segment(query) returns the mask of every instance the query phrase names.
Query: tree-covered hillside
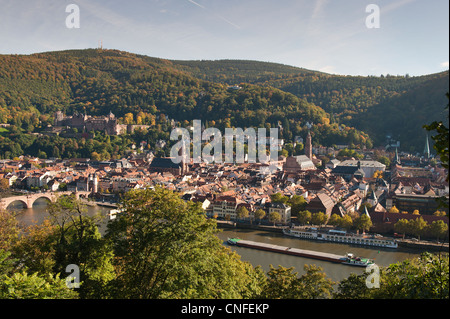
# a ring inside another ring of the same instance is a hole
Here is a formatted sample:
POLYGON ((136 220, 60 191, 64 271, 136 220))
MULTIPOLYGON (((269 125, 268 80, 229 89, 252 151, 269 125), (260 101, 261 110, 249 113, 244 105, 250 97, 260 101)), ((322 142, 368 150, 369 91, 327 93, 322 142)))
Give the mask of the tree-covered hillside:
MULTIPOLYGON (((228 85, 200 79, 182 70, 171 61, 143 56, 115 50, 89 49, 42 53, 30 55, 8 55, 0 56, 0 122, 10 124, 26 133, 38 132, 53 122, 54 113, 59 110, 70 116, 75 112, 97 115, 105 115, 112 111, 122 122, 129 124, 149 124, 159 132, 171 129, 162 119, 168 116, 184 126, 190 125, 194 119, 201 119, 206 126, 213 126, 222 130, 227 127, 275 127, 282 125, 281 137, 291 142, 295 136, 306 136, 306 122, 312 122, 322 127, 315 131, 314 143, 325 144, 331 143, 340 144, 351 143, 362 146, 371 146, 371 141, 367 134, 360 132, 349 126, 344 129, 330 122, 329 116, 323 109, 292 94, 273 87, 246 83, 238 90, 230 90, 228 85)), ((35 141, 21 137, 17 130, 9 130, 15 134, 2 133, 0 143, 9 151, 9 155, 16 156, 21 150, 34 156, 39 137, 35 141)), ((135 142, 147 141, 150 145, 156 137, 154 133, 141 136, 135 142)), ((85 154, 87 150, 80 151, 76 149, 64 156, 85 154)), ((56 151, 52 148, 46 152, 48 156, 55 156, 56 151)))
MULTIPOLYGON (((0 135, 1 156, 17 156, 23 151, 35 156, 41 145, 49 145, 45 152, 49 156, 80 156, 92 153, 92 147, 84 150, 83 141, 74 141, 70 143, 46 137, 23 137, 27 133, 38 133, 53 123, 54 112, 61 110, 69 116, 76 112, 99 116, 113 112, 123 123, 152 125, 152 132, 127 137, 131 143, 145 141, 151 145, 156 138, 166 138, 172 126, 164 120, 167 116, 185 127, 192 124, 192 120, 201 119, 206 126, 213 126, 223 130, 227 127, 281 127, 280 136, 290 143, 296 136, 305 137, 307 132, 306 122, 315 124, 312 131, 314 143, 329 146, 333 144, 351 144, 362 147, 371 147, 374 141, 383 146, 385 135, 390 134, 401 141, 408 151, 421 151, 424 138, 422 125, 441 117, 448 85, 448 72, 420 77, 355 77, 337 76, 285 65, 253 61, 171 61, 114 50, 87 49, 40 53, 29 55, 0 55, 0 123, 10 124, 16 128, 3 129, 0 135), (74 145, 73 149, 62 153, 55 150, 61 144, 74 145), (239 89, 229 89, 234 84, 240 84, 239 89)), ((118 140, 119 145, 94 151, 119 157, 126 148, 125 141, 118 140)))
POLYGON ((386 134, 399 139, 404 147, 404 151, 419 151, 423 150, 424 136, 422 125, 441 118, 446 104, 445 94, 448 90, 449 84, 449 71, 424 76, 412 77, 408 75, 402 76, 385 75, 377 76, 347 76, 333 75, 279 64, 253 61, 228 60, 218 61, 173 61, 182 69, 198 77, 212 81, 230 84, 237 84, 242 82, 273 87, 291 93, 320 107, 329 114, 332 122, 352 126, 359 130, 370 132, 370 136, 374 139, 377 145, 384 145, 386 134), (385 122, 385 116, 389 116, 389 120, 385 122))

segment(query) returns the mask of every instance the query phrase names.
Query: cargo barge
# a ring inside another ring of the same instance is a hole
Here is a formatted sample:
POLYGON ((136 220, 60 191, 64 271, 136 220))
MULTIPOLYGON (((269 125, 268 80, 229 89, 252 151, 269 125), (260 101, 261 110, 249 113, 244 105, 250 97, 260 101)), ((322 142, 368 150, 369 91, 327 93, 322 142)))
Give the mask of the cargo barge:
POLYGON ((296 256, 309 258, 321 260, 330 262, 339 263, 344 263, 349 265, 366 266, 371 264, 374 262, 372 260, 363 258, 355 257, 351 254, 345 256, 323 252, 314 251, 295 248, 287 247, 265 243, 251 241, 247 240, 243 240, 238 238, 230 238, 227 242, 231 245, 262 250, 279 253, 296 256))

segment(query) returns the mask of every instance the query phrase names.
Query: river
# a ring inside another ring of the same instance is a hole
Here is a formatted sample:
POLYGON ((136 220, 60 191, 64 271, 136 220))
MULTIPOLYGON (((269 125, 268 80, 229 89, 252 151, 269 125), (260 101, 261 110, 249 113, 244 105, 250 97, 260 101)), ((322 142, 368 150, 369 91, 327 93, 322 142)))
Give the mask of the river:
MULTIPOLYGON (((375 263, 380 266, 386 266, 403 260, 420 256, 420 251, 401 248, 394 249, 382 248, 375 248, 362 246, 316 241, 289 237, 285 235, 271 232, 240 229, 223 229, 217 236, 225 242, 228 238, 237 237, 243 239, 302 249, 332 253, 344 256, 348 253, 352 253, 357 256, 374 259, 375 263)), ((366 268, 333 263, 325 261, 270 252, 241 247, 229 246, 240 255, 242 260, 250 262, 254 266, 259 265, 266 271, 270 270, 270 265, 276 267, 279 265, 286 267, 294 267, 296 272, 300 275, 304 273, 303 269, 305 264, 309 265, 314 264, 321 267, 328 277, 335 281, 339 281, 347 277, 352 273, 360 274, 364 272, 366 268)))
MULTIPOLYGON (((393 249, 368 247, 334 243, 313 241, 289 237, 282 234, 264 231, 239 229, 221 229, 218 237, 223 241, 225 246, 227 238, 237 237, 243 239, 273 244, 277 245, 339 254, 343 256, 347 253, 352 253, 358 256, 368 258, 374 259, 376 264, 380 266, 384 266, 411 258, 420 256, 420 251, 402 248, 393 249)), ((229 246, 240 255, 242 260, 250 262, 254 267, 259 265, 266 271, 270 270, 270 265, 276 267, 279 265, 286 267, 294 267, 296 272, 300 275, 304 273, 303 269, 305 264, 314 264, 321 267, 326 274, 334 281, 339 281, 347 277, 352 273, 360 274, 364 272, 364 268, 345 265, 301 257, 293 256, 241 247, 229 246)), ((19 211, 16 218, 25 225, 29 225, 35 223, 41 223, 44 219, 48 215, 46 211, 47 201, 43 199, 39 199, 35 203, 32 209, 22 209, 18 202, 16 206, 8 208, 19 211)), ((88 206, 88 215, 100 214, 105 217, 111 208, 98 206, 88 206)), ((102 223, 100 230, 102 234, 106 227, 106 223, 102 223)))

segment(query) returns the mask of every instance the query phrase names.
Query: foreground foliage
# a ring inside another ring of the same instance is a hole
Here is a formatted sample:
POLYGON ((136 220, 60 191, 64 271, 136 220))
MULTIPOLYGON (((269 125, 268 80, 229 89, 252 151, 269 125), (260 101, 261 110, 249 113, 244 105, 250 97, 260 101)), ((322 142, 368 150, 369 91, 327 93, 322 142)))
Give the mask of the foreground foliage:
POLYGON ((106 234, 101 236, 99 230, 100 220, 86 215, 84 205, 72 197, 62 197, 49 207, 50 218, 41 224, 20 229, 12 215, 4 212, 0 214, 0 234, 2 241, 0 252, 0 298, 27 298, 31 299, 54 298, 123 298, 127 299, 186 298, 215 298, 316 299, 370 299, 431 298, 448 299, 449 263, 448 254, 425 254, 418 258, 401 262, 380 268, 380 288, 368 288, 366 284, 368 273, 359 275, 353 274, 337 283, 328 278, 321 268, 314 265, 305 265, 304 272, 301 276, 293 268, 273 267, 266 273, 260 268, 242 261, 238 255, 223 244, 216 235, 218 231, 215 221, 207 218, 199 205, 184 201, 174 192, 161 188, 128 192, 123 200, 123 211, 118 218, 108 224, 106 234), (69 289, 66 285, 66 266, 76 264, 80 271, 80 289, 69 289))

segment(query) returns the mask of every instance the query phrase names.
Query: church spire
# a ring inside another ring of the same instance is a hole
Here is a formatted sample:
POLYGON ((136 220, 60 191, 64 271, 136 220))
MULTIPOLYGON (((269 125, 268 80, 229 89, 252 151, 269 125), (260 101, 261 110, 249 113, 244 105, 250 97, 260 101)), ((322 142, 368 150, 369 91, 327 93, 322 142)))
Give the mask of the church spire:
POLYGON ((306 138, 305 150, 305 154, 308 158, 312 160, 312 139, 310 131, 308 129, 308 134, 306 138))

